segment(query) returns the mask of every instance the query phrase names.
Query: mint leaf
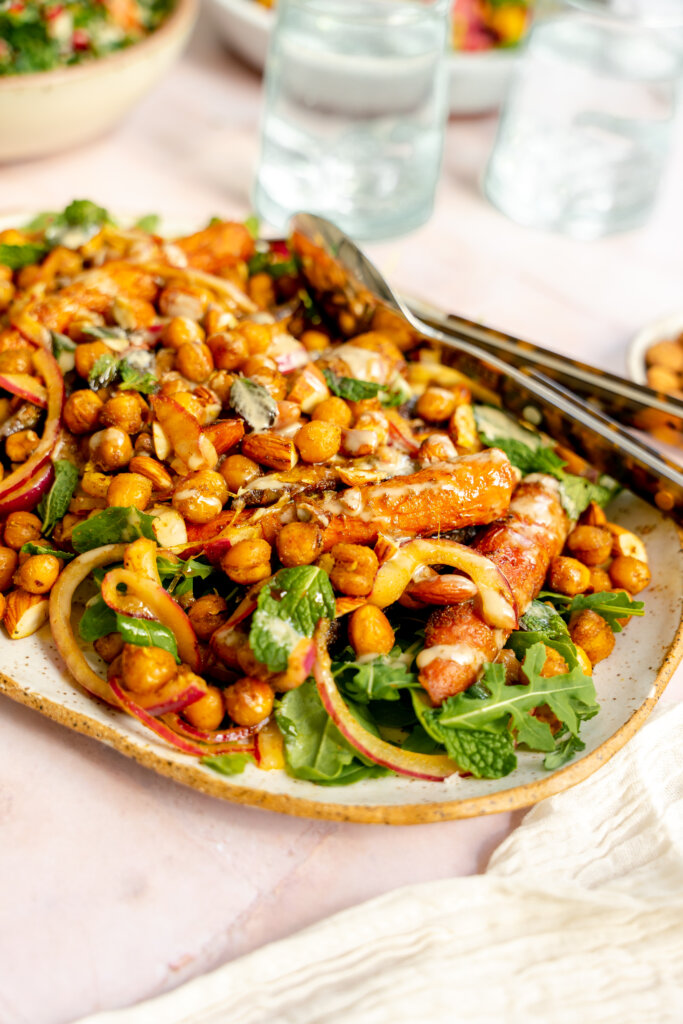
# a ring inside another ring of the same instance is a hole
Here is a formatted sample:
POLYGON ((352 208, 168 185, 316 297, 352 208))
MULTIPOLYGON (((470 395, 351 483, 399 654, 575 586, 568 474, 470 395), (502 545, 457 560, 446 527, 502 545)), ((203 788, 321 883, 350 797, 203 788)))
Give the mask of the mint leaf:
POLYGON ((176 639, 171 629, 159 622, 151 620, 129 617, 116 612, 116 627, 125 642, 139 646, 148 647, 158 647, 171 653, 177 662, 180 663, 176 639))
POLYGON ((101 594, 97 593, 87 604, 79 623, 79 634, 82 640, 88 643, 92 643, 96 640, 117 631, 117 617, 115 612, 107 606, 101 594))
POLYGON ((134 227, 145 232, 152 234, 156 233, 161 223, 161 218, 158 214, 152 213, 141 217, 135 222, 134 227))
POLYGON ((456 729, 444 730, 444 744, 448 755, 458 766, 461 771, 470 773, 477 778, 498 778, 506 776, 516 768, 517 763, 512 736, 507 732, 493 733, 456 729))
POLYGON ((591 594, 581 594, 572 598, 551 592, 542 592, 540 596, 554 602, 560 606, 560 615, 569 618, 573 613, 588 609, 594 611, 606 620, 613 632, 619 632, 623 629, 618 619, 634 616, 641 618, 644 614, 644 603, 640 601, 632 601, 626 593, 605 591, 591 594))
POLYGON ((135 367, 124 358, 119 364, 118 370, 121 378, 118 386, 120 390, 132 389, 142 394, 155 394, 159 389, 159 384, 157 378, 151 373, 147 373, 135 367))
POLYGON ((48 251, 48 247, 41 243, 25 243, 20 245, 0 244, 0 264, 8 267, 13 270, 20 269, 27 266, 41 262, 48 251))
POLYGON ((225 754, 204 756, 200 759, 200 763, 221 774, 228 776, 241 774, 249 763, 253 763, 252 755, 239 753, 227 753, 225 754))
POLYGON ((333 662, 332 671, 342 692, 351 699, 365 704, 372 700, 398 701, 400 697, 399 690, 409 688, 420 688, 417 675, 409 670, 402 656, 400 647, 396 646, 389 655, 379 655, 371 661, 362 663, 354 660, 333 662))
POLYGON ((35 542, 26 542, 21 548, 21 553, 32 555, 52 555, 66 562, 72 560, 75 556, 74 554, 56 549, 51 547, 42 545, 35 542))
POLYGON ((373 398, 386 389, 383 385, 372 382, 368 382, 340 376, 330 369, 326 368, 322 370, 328 386, 334 395, 349 401, 360 401, 373 398))
POLYGON ((98 390, 109 386, 116 378, 118 374, 118 360, 113 354, 105 353, 97 359, 89 373, 88 378, 89 387, 93 390, 98 390))
POLYGON ((230 390, 230 404, 237 414, 243 418, 253 430, 263 430, 272 425, 277 417, 278 413, 277 403, 265 388, 257 382, 245 377, 239 377, 234 380, 230 390))
POLYGON ((103 340, 105 339, 122 341, 126 339, 126 333, 121 327, 105 327, 92 324, 84 326, 81 330, 82 333, 95 338, 103 340))
POLYGON ((520 469, 524 475, 537 472, 546 473, 556 476, 563 469, 565 462, 549 447, 532 448, 518 440, 500 437, 492 438, 482 435, 482 439, 488 446, 498 448, 506 454, 513 465, 520 469))
POLYGON ((288 276, 296 276, 299 272, 299 262, 295 256, 284 258, 271 252, 257 252, 248 262, 248 271, 250 276, 260 273, 266 273, 275 280, 288 276))
POLYGON ((129 543, 141 537, 156 541, 153 528, 154 518, 133 507, 122 507, 114 506, 100 512, 76 526, 72 533, 72 546, 79 554, 100 546, 115 543, 129 543))
POLYGON ((312 636, 319 621, 323 618, 335 618, 335 598, 328 576, 321 568, 310 565, 282 569, 261 589, 250 629, 249 644, 256 657, 273 672, 286 671, 290 654, 302 638, 312 636))
POLYGON ((105 208, 99 206, 90 200, 82 199, 72 201, 58 218, 63 218, 64 223, 71 227, 86 227, 101 226, 106 223, 114 224, 114 220, 105 208))
POLYGON ((604 508, 620 489, 618 485, 609 487, 599 483, 595 483, 583 477, 564 472, 560 479, 561 485, 563 505, 567 513, 571 519, 577 519, 592 501, 604 508))
POLYGON ((204 563, 190 557, 186 561, 170 559, 164 556, 157 556, 157 568, 165 588, 168 592, 177 598, 185 594, 193 592, 195 579, 206 579, 216 572, 213 566, 204 563))
POLYGON ((55 478, 50 490, 40 501, 37 510, 43 521, 42 533, 48 537, 55 526, 67 512, 74 492, 78 482, 78 468, 68 460, 59 460, 54 464, 55 478))
POLYGON ((533 600, 527 611, 520 619, 520 626, 523 630, 544 632, 550 635, 568 635, 568 629, 564 620, 553 606, 538 600, 533 600))

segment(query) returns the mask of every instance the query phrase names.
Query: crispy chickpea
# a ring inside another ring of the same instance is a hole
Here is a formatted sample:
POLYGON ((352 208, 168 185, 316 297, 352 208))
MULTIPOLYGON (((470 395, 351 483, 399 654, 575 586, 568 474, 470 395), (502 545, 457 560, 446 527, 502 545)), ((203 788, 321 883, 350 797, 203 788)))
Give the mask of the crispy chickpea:
POLYGON ((201 320, 209 305, 210 297, 204 289, 187 284, 182 287, 174 284, 168 284, 162 291, 159 297, 159 307, 161 314, 174 318, 179 317, 191 319, 197 321, 201 320))
POLYGON ((142 511, 147 508, 151 500, 152 492, 152 482, 146 477, 138 473, 121 473, 111 478, 106 498, 108 507, 134 507, 142 511))
POLYGON ((321 420, 313 420, 300 428, 293 439, 303 461, 309 463, 323 463, 332 458, 339 450, 341 446, 341 427, 334 423, 321 420))
POLYGON ((308 352, 323 351, 329 347, 331 343, 329 336, 323 332, 318 330, 311 329, 303 332, 299 339, 308 352))
POLYGON ((312 564, 321 552, 322 546, 322 531, 316 523, 310 522, 293 522, 285 525, 280 531, 276 541, 278 556, 284 567, 289 567, 312 564))
POLYGON ((589 526, 577 526, 569 535, 567 542, 567 547, 574 557, 587 566, 591 567, 601 565, 610 557, 612 546, 612 537, 609 531, 603 527, 589 526))
POLYGON ((608 571, 611 582, 615 589, 623 589, 633 594, 637 594, 648 586, 651 581, 651 574, 647 563, 630 556, 620 555, 610 565, 608 571))
POLYGON ((98 359, 105 355, 111 355, 111 351, 107 345, 101 340, 84 343, 77 346, 75 353, 75 367, 78 374, 86 380, 98 359))
POLYGON ((243 367, 244 374, 250 377, 265 388, 275 401, 280 401, 286 398, 288 390, 288 385, 287 378, 275 368, 265 366, 256 371, 248 372, 247 367, 252 358, 260 359, 264 357, 251 357, 243 367))
POLYGON ((0 591, 5 591, 11 586, 13 575, 17 567, 18 557, 16 551, 9 547, 0 547, 0 591))
POLYGON ((143 694, 152 693, 173 679, 178 671, 174 657, 169 651, 153 646, 143 647, 126 643, 123 648, 121 666, 123 686, 134 693, 143 694))
POLYGON ((162 333, 162 342, 164 346, 176 350, 180 349, 184 344, 200 343, 204 341, 204 330, 195 320, 185 317, 175 316, 165 326, 162 333))
POLYGON ((591 573, 587 566, 576 559, 565 557, 555 557, 551 563, 548 575, 548 582, 551 589, 571 597, 584 592, 589 588, 591 573))
POLYGON ((189 380, 196 383, 207 380, 214 369, 214 361, 210 348, 202 343, 187 343, 178 349, 176 357, 176 366, 178 371, 189 380))
POLYGON ((208 641, 214 633, 228 618, 227 605, 225 601, 219 594, 206 594, 195 601, 189 612, 189 618, 198 638, 203 641, 208 641))
POLYGON ((15 288, 12 282, 9 280, 2 279, 0 282, 0 312, 3 312, 8 309, 11 304, 15 294, 15 288))
POLYGON ((610 578, 607 572, 601 569, 595 569, 590 572, 590 582, 588 590, 593 593, 607 591, 611 589, 612 585, 610 578))
POLYGON ((120 633, 115 632, 106 635, 96 640, 93 645, 96 652, 102 659, 105 663, 110 664, 122 653, 124 644, 123 639, 120 633))
POLYGON ((370 654, 389 654, 395 643, 394 631, 386 616, 382 610, 374 605, 366 604, 355 610, 349 618, 348 633, 350 643, 358 657, 370 654))
POLYGON ((53 532, 53 538, 56 543, 63 544, 70 542, 71 540, 73 529, 82 521, 82 517, 68 512, 56 525, 53 532))
POLYGON ((270 563, 271 553, 271 546, 263 539, 240 541, 228 550, 221 558, 220 563, 223 570, 233 582, 245 585, 251 585, 269 576, 271 572, 270 563))
POLYGON ((0 352, 0 373, 19 374, 31 374, 33 367, 32 351, 26 347, 0 352))
POLYGON ((224 331, 214 334, 207 339, 207 344, 211 352, 216 368, 222 370, 235 370, 243 366, 249 356, 249 350, 246 338, 239 332, 224 331))
POLYGON ((331 398, 325 399, 316 406, 311 415, 313 421, 319 420, 334 424, 342 428, 347 428, 351 426, 352 418, 351 410, 346 402, 341 397, 329 397, 331 398))
POLYGON ((173 506, 186 520, 199 524, 208 522, 221 512, 228 498, 228 487, 221 474, 212 470, 201 470, 182 479, 177 486, 172 499, 173 506))
POLYGON ((259 724, 271 714, 274 701, 273 689, 265 681, 247 676, 238 680, 224 691, 225 705, 229 716, 235 724, 243 726, 254 726, 259 724))
POLYGON ((679 389, 680 385, 680 378, 678 374, 666 367, 658 365, 652 365, 647 370, 647 382, 649 386, 655 390, 667 393, 679 389))
POLYGON ((234 381, 234 376, 228 372, 223 370, 218 370, 210 375, 207 385, 216 395, 219 401, 225 406, 229 404, 231 388, 234 381))
POLYGON ((7 457, 14 463, 21 463, 27 461, 37 448, 40 442, 40 438, 36 432, 30 429, 26 429, 12 434, 7 438, 5 446, 7 457))
POLYGON ((42 522, 37 516, 29 512, 20 511, 10 513, 6 520, 4 532, 4 542, 6 546, 18 551, 25 543, 39 541, 42 528, 42 522))
POLYGON ((139 434, 136 438, 134 446, 134 451, 136 456, 154 456, 154 444, 152 434, 145 432, 139 434))
POLYGON ((242 455, 237 454, 228 456, 220 466, 220 472, 227 485, 230 492, 234 494, 251 481, 259 476, 261 472, 259 465, 254 461, 242 455))
POLYGON ((347 596, 365 596, 370 593, 378 570, 378 560, 374 550, 362 545, 341 543, 335 545, 331 550, 331 554, 334 559, 334 565, 330 574, 331 581, 336 589, 347 596))
POLYGON ((589 608, 572 616, 569 623, 569 630, 572 641, 583 649, 593 666, 611 654, 615 644, 614 634, 606 620, 589 608))
POLYGON ((72 393, 66 401, 63 414, 65 425, 71 433, 78 435, 89 433, 95 429, 98 424, 104 404, 95 392, 88 389, 84 389, 72 393))
POLYGON ((545 644, 546 659, 540 674, 544 678, 550 678, 555 676, 567 674, 569 670, 567 663, 560 653, 551 647, 545 644))
POLYGON ((105 403, 100 414, 100 420, 103 425, 117 427, 129 434, 137 434, 143 426, 142 405, 138 397, 134 392, 127 391, 116 394, 105 403))
POLYGON ((261 309, 266 309, 270 308, 275 304, 276 298, 274 283, 271 277, 268 273, 263 272, 255 274, 249 278, 247 285, 247 293, 254 303, 261 309))
POLYGON ((107 492, 112 478, 103 473, 92 471, 86 471, 83 476, 81 482, 81 486, 86 495, 97 498, 106 498, 107 492))
POLYGON ((432 423, 443 422, 451 416, 456 407, 456 398, 453 393, 443 388, 435 387, 428 387, 418 399, 416 406, 417 415, 426 421, 432 423))
POLYGON ((129 436, 117 427, 109 427, 92 435, 89 442, 90 457, 97 467, 103 470, 110 470, 121 469, 128 464, 133 456, 133 447, 129 436))
POLYGON ((646 361, 648 365, 657 365, 677 373, 683 372, 683 347, 675 341, 662 341, 651 346, 646 353, 646 361))
POLYGON ((19 568, 15 574, 14 581, 19 587, 31 594, 43 594, 48 592, 57 580, 61 567, 61 561, 53 555, 34 555, 28 557, 19 568))
POLYGON ((505 684, 512 685, 522 682, 521 675, 521 665, 518 659, 512 650, 504 648, 497 657, 496 663, 502 664, 505 672, 505 684))
POLYGON ((206 731, 210 731, 218 729, 225 715, 225 709, 221 690, 213 686, 208 686, 206 694, 198 700, 184 708, 182 714, 187 721, 196 728, 206 731))

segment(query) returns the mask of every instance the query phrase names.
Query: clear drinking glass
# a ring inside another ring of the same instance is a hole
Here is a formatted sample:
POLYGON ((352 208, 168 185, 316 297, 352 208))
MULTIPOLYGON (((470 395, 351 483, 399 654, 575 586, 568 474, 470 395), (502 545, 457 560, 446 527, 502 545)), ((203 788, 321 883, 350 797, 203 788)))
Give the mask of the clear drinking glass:
POLYGON ((357 239, 384 238, 411 230, 429 219, 440 167, 446 118, 445 58, 449 0, 280 0, 267 65, 260 159, 253 199, 258 215, 281 230, 293 212, 304 210, 327 216, 357 239))
POLYGON ((581 239, 594 239, 612 231, 635 227, 645 220, 655 202, 671 139, 682 68, 683 49, 676 21, 683 23, 682 0, 569 0, 537 15, 501 119, 496 144, 486 172, 484 187, 489 200, 510 218, 525 225, 554 229, 581 239))

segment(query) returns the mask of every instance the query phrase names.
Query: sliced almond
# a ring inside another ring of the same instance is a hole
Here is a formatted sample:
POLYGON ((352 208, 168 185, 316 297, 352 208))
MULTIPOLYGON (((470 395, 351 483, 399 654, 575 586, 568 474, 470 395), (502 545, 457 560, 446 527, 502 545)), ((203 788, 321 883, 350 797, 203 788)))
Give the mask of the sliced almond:
POLYGON ((640 538, 632 532, 615 524, 607 522, 604 527, 612 534, 613 539, 612 554, 614 557, 623 556, 629 556, 648 564, 648 558, 646 549, 644 544, 640 538))
POLYGON ((186 525, 182 515, 174 509, 162 508, 157 512, 154 508, 148 513, 155 516, 153 529, 160 547, 171 548, 188 543, 188 538, 186 525))
POLYGON ((47 622, 49 607, 49 599, 42 595, 32 595, 18 588, 7 596, 6 607, 3 620, 8 633, 11 639, 20 639, 30 636, 41 628, 47 622))
POLYGON ((292 470, 296 464, 298 456, 293 440, 273 433, 253 433, 244 439, 241 446, 242 454, 260 464, 279 471, 292 470))
POLYGON ((158 459, 162 461, 167 459, 171 452, 171 445, 169 440, 163 429, 159 423, 155 421, 152 425, 152 435, 155 452, 158 459))

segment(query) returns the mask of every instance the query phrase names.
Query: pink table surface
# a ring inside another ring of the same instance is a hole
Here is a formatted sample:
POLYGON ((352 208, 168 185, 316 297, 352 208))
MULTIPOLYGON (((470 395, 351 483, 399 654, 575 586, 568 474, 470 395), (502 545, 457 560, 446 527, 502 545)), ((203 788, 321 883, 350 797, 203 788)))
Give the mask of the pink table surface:
MULTIPOLYGON (((154 775, 95 742, 68 731, 5 699, 0 707, 0 1024, 57 1024, 100 1009, 122 1006, 158 993, 268 941, 282 937, 333 912, 406 883, 482 871, 492 850, 521 821, 522 813, 412 828, 345 825, 294 819, 214 801, 154 775)), ((682 307, 683 249, 680 244, 682 153, 675 154, 657 213, 646 229, 587 245, 522 229, 506 221, 482 199, 477 184, 495 132, 494 118, 450 123, 437 209, 430 223, 411 237, 371 248, 383 267, 400 286, 461 314, 477 318, 621 373, 626 341, 643 322, 682 307)), ((91 197, 117 211, 158 212, 194 225, 213 214, 246 215, 255 152, 261 81, 221 50, 204 19, 185 58, 116 133, 94 145, 47 160, 1 168, 0 210, 57 208, 74 197, 91 197)), ((683 699, 683 673, 677 672, 665 699, 683 699)))

